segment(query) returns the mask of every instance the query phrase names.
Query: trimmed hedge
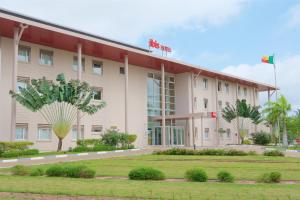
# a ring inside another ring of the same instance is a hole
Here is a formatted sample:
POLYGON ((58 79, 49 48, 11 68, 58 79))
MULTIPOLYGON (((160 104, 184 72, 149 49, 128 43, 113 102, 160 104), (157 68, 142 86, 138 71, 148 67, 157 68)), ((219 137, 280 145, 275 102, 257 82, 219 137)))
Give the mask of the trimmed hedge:
POLYGON ((234 182, 234 176, 230 173, 226 171, 220 171, 217 175, 218 180, 221 182, 234 182))
POLYGON ((25 176, 29 174, 29 168, 23 165, 17 165, 15 166, 10 169, 12 174, 15 175, 21 176, 25 176))
POLYGON ((259 177, 257 181, 257 182, 266 183, 279 183, 281 179, 281 173, 279 172, 269 172, 271 173, 266 173, 259 177))
POLYGON ((278 150, 272 150, 270 151, 265 151, 264 154, 266 156, 279 156, 284 157, 285 156, 284 153, 278 150))
POLYGON ((43 169, 41 168, 37 168, 33 169, 30 173, 30 176, 43 176, 45 173, 43 169))
POLYGON ((193 169, 187 170, 185 174, 185 178, 189 180, 189 181, 200 182, 206 182, 208 178, 208 177, 205 171, 201 169, 197 168, 195 168, 193 169))
POLYGON ((46 171, 46 175, 50 177, 61 177, 65 176, 65 171, 63 167, 58 165, 56 165, 49 167, 46 171))
POLYGON ((105 145, 101 144, 102 145, 96 145, 92 147, 86 146, 77 146, 70 150, 72 152, 90 152, 103 151, 107 151, 120 150, 133 149, 134 147, 135 146, 131 146, 131 145, 127 147, 117 148, 117 147, 105 145))
POLYGON ((165 178, 165 177, 164 173, 159 170, 149 167, 138 167, 140 168, 136 168, 130 171, 128 175, 130 180, 164 180, 165 178))
POLYGON ((7 158, 18 157, 28 155, 35 155, 39 154, 39 150, 35 149, 26 149, 24 150, 10 150, 6 151, 1 154, 0 155, 2 157, 7 158))
POLYGON ((94 178, 96 174, 95 170, 90 169, 85 166, 63 166, 55 165, 51 167, 49 167, 46 171, 46 175, 50 177, 62 177, 79 178, 94 178))
POLYGON ((232 149, 207 149, 197 150, 185 149, 177 148, 173 148, 171 149, 159 151, 155 151, 154 154, 159 155, 206 155, 225 156, 240 156, 253 155, 253 152, 250 153, 252 154, 243 151, 232 149))
POLYGON ((34 144, 31 142, 26 141, 10 142, 2 142, 4 141, 0 142, 0 152, 3 152, 11 150, 24 150, 30 148, 28 147, 34 144))

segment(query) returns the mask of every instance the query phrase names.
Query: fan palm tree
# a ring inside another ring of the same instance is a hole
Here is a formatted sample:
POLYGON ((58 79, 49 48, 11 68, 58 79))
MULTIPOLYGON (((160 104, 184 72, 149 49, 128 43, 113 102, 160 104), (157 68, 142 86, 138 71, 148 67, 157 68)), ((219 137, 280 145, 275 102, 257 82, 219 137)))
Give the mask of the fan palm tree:
POLYGON ((279 132, 282 128, 283 134, 283 145, 288 145, 287 131, 288 113, 288 112, 292 110, 291 105, 283 95, 280 95, 280 96, 276 102, 272 102, 272 101, 267 102, 263 111, 266 115, 266 118, 269 123, 273 126, 277 125, 279 132))
POLYGON ((233 120, 237 118, 238 118, 239 121, 241 118, 241 125, 239 128, 238 133, 241 139, 242 144, 247 133, 245 129, 244 128, 244 119, 248 118, 252 120, 252 123, 257 124, 261 123, 262 121, 262 117, 260 112, 259 111, 260 106, 253 106, 249 104, 246 103, 246 100, 242 99, 244 100, 237 100, 235 106, 231 105, 227 105, 223 110, 222 108, 222 115, 223 119, 229 123, 233 120))
POLYGON ((71 80, 67 83, 63 74, 59 74, 56 79, 57 83, 47 81, 44 76, 42 79, 32 79, 31 84, 28 84, 26 88, 19 88, 21 92, 10 91, 11 97, 17 99, 15 100, 28 109, 34 112, 40 112, 47 122, 52 125, 52 129, 58 138, 59 139, 57 151, 61 151, 62 147, 62 141, 70 131, 75 121, 77 114, 77 110, 81 111, 82 113, 92 115, 105 106, 105 102, 101 101, 96 104, 91 104, 91 100, 93 99, 94 93, 87 83, 76 80, 71 80))

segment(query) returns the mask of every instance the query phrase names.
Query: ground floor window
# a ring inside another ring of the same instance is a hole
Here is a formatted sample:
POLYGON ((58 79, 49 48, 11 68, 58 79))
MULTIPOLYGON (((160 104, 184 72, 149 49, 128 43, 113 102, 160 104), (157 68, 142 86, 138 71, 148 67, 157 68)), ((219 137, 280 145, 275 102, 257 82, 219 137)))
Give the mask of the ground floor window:
POLYGON ((231 131, 232 130, 228 129, 226 131, 226 136, 229 140, 231 137, 231 131))
MULTIPOLYGON (((75 141, 77 140, 77 127, 75 124, 72 128, 72 140, 75 141)), ((84 125, 81 125, 80 136, 79 134, 79 139, 83 139, 84 133, 84 125)))
POLYGON ((40 124, 39 126, 38 124, 38 140, 43 141, 49 141, 51 140, 52 130, 51 125, 45 125, 40 124))
POLYGON ((28 126, 28 124, 17 124, 16 127, 16 132, 15 139, 18 140, 27 140, 28 126))
POLYGON ((204 131, 204 139, 209 139, 209 128, 205 128, 204 131))

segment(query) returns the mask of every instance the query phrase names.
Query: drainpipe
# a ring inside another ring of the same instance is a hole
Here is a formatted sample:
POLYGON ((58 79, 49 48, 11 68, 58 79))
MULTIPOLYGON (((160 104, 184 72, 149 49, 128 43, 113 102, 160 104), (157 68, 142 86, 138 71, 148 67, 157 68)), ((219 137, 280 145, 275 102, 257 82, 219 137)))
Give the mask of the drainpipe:
POLYGON ((125 133, 129 133, 128 126, 128 55, 125 55, 124 64, 125 62, 125 133))
MULTIPOLYGON (((21 24, 20 23, 20 28, 15 27, 14 30, 13 48, 14 52, 13 57, 12 79, 12 86, 11 90, 15 92, 16 92, 17 82, 17 77, 18 71, 17 73, 18 67, 18 53, 19 43, 22 36, 23 32, 28 26, 29 25, 21 24)), ((14 139, 15 134, 16 130, 16 102, 15 98, 12 98, 11 101, 11 126, 10 141, 13 141, 14 139)))
MULTIPOLYGON (((78 62, 77 71, 77 80, 81 82, 82 78, 82 45, 79 43, 77 46, 77 64, 78 62)), ((81 113, 79 109, 77 111, 77 140, 81 139, 80 138, 81 130, 81 113)), ((84 137, 83 135, 82 137, 84 137)))
POLYGON ((165 113, 165 70, 163 62, 161 65, 161 87, 162 103, 162 146, 165 147, 166 143, 165 139, 166 137, 166 132, 165 128, 166 124, 165 113))

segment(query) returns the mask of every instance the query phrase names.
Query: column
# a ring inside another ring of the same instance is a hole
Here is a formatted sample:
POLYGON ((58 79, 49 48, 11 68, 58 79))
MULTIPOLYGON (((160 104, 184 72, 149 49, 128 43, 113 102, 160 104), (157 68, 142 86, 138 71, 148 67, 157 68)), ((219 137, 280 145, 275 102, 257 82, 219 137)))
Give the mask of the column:
POLYGON ((166 143, 166 127, 165 110, 165 70, 163 62, 161 65, 161 88, 162 104, 162 146, 165 147, 166 143))
MULTIPOLYGON (((239 144, 239 118, 237 115, 236 119, 237 129, 237 144, 239 144)), ((236 108, 236 103, 238 99, 238 89, 239 85, 237 82, 236 87, 236 98, 234 104, 236 108)))
MULTIPOLYGON (((78 63, 77 70, 77 80, 81 82, 82 78, 82 45, 79 43, 77 46, 77 60, 78 58, 77 63, 78 63)), ((80 138, 81 130, 81 113, 79 109, 77 111, 77 140, 81 139, 80 138)))
POLYGON ((1 66, 2 60, 2 56, 1 58, 2 54, 2 50, 1 52, 2 49, 2 47, 1 44, 2 46, 1 40, 2 42, 1 34, 0 37, 0 79, 1 81, 2 73, 2 64, 1 66))
POLYGON ((216 145, 219 145, 219 115, 220 117, 218 102, 218 78, 216 78, 215 81, 216 86, 215 89, 215 96, 216 114, 217 114, 216 119, 216 142, 215 140, 216 145))
POLYGON ((128 55, 125 55, 124 63, 125 65, 125 133, 129 133, 128 126, 128 55))
POLYGON ((194 149, 196 148, 195 141, 195 122, 194 117, 193 115, 195 111, 194 100, 195 96, 194 98, 194 73, 191 73, 190 83, 191 85, 191 105, 192 115, 191 119, 192 123, 192 128, 191 132, 192 136, 192 144, 194 149))

